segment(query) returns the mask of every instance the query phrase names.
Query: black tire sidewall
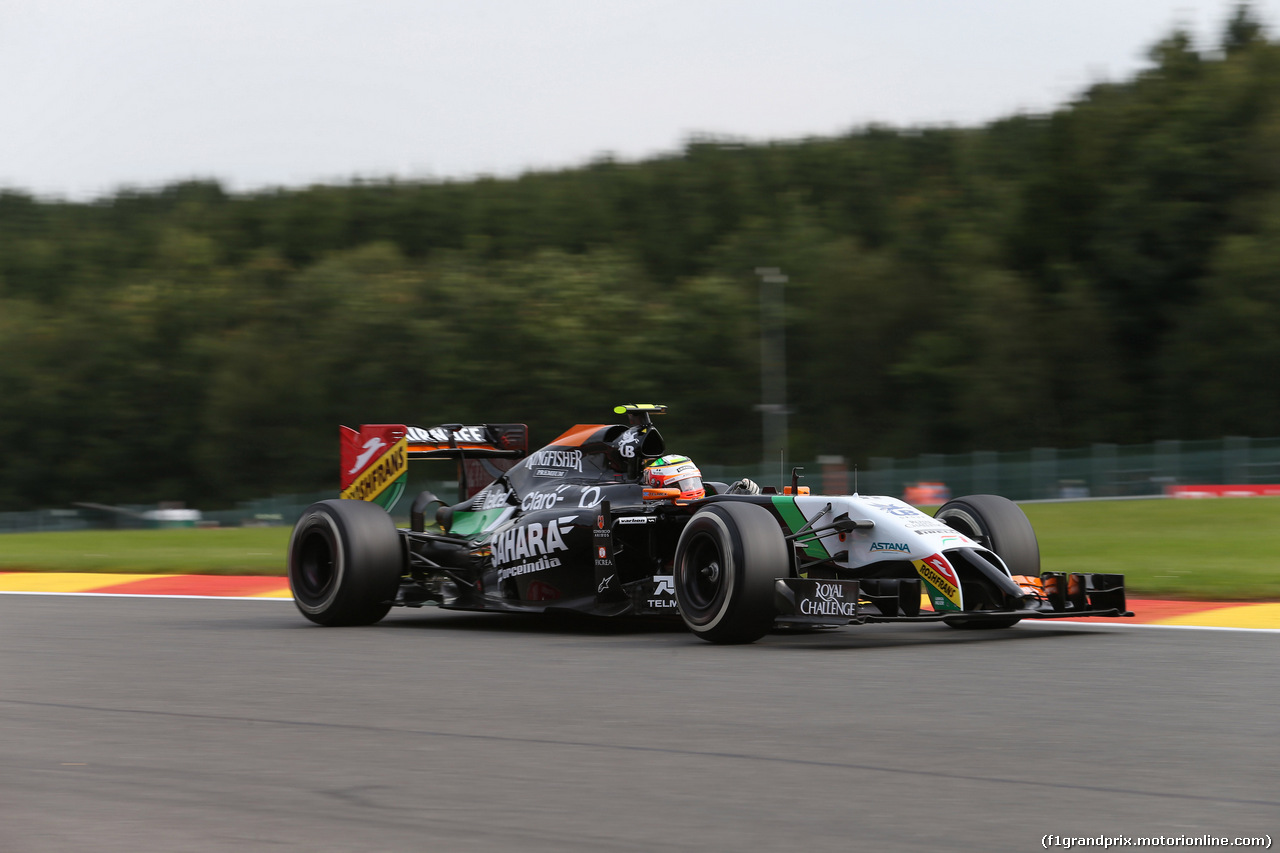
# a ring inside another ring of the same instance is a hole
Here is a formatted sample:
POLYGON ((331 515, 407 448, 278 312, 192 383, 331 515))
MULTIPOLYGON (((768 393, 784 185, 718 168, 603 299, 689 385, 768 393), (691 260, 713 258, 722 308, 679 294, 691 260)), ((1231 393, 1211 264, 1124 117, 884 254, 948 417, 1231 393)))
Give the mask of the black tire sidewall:
POLYGON ((350 500, 331 500, 317 503, 307 508, 295 526, 290 542, 288 572, 296 606, 311 621, 324 625, 362 625, 377 622, 389 611, 402 575, 404 559, 400 536, 386 511, 375 504, 350 500), (333 570, 328 582, 317 591, 304 575, 303 555, 309 540, 319 536, 327 543, 333 560, 333 570))
MULTIPOLYGON (((1022 509, 1014 502, 998 495, 972 495, 949 501, 937 510, 935 517, 953 527, 948 518, 954 518, 962 523, 961 532, 985 540, 986 547, 997 555, 1012 574, 1040 576, 1040 559, 1038 543, 1034 530, 1022 509)), ((1021 621, 1019 617, 993 616, 985 618, 961 617, 943 620, 949 627, 965 630, 992 630, 1009 628, 1021 621)))
POLYGON ((737 501, 714 504, 703 508, 688 522, 677 545, 674 568, 677 604, 688 628, 701 638, 717 643, 748 643, 760 638, 772 627, 775 614, 773 599, 774 579, 790 574, 787 546, 778 522, 764 507, 737 501), (703 606, 692 593, 689 556, 692 549, 711 545, 718 549, 723 579, 720 587, 703 606))
POLYGON ((341 588, 346 565, 346 549, 342 547, 342 534, 334 514, 326 509, 325 504, 315 504, 308 508, 295 526, 290 539, 288 569, 290 585, 296 605, 307 616, 323 614, 331 607, 341 588), (334 564, 332 576, 319 591, 312 591, 313 584, 304 576, 303 551, 310 537, 318 536, 326 540, 334 564))
POLYGON ((953 517, 974 528, 979 537, 986 539, 986 547, 1000 557, 1012 574, 1040 576, 1040 557, 1038 543, 1034 530, 1022 509, 1014 502, 998 495, 971 495, 949 501, 937 510, 935 517, 953 527, 946 519, 953 517))
POLYGON ((723 514, 711 507, 696 514, 686 526, 677 548, 675 560, 677 603, 687 625, 696 632, 714 631, 729 613, 733 590, 736 586, 736 556, 742 553, 741 540, 736 531, 726 524, 723 514), (723 581, 707 606, 701 606, 689 588, 697 581, 688 575, 688 557, 694 547, 701 547, 712 543, 718 550, 723 581))

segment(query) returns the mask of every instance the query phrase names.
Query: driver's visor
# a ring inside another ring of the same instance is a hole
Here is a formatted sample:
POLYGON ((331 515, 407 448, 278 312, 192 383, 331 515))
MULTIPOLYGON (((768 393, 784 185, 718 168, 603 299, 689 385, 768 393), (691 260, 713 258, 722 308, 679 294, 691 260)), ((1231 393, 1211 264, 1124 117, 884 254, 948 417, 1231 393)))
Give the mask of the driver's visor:
POLYGON ((680 500, 698 500, 705 497, 705 487, 702 480, 699 476, 690 476, 668 484, 669 488, 680 488, 680 500))

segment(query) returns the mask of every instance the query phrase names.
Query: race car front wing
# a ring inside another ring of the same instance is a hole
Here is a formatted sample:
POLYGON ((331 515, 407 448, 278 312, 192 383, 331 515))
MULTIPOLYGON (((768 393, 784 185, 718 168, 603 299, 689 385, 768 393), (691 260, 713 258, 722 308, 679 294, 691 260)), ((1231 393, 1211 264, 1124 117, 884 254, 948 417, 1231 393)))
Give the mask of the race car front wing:
POLYGON ((860 624, 882 622, 926 622, 930 621, 979 622, 996 620, 1098 617, 1129 617, 1135 615, 1126 609, 1123 574, 1044 572, 1035 588, 1027 585, 1022 596, 1006 596, 1003 607, 977 610, 925 610, 921 602, 921 581, 917 579, 844 579, 780 578, 775 580, 774 601, 779 625, 832 624, 860 624))

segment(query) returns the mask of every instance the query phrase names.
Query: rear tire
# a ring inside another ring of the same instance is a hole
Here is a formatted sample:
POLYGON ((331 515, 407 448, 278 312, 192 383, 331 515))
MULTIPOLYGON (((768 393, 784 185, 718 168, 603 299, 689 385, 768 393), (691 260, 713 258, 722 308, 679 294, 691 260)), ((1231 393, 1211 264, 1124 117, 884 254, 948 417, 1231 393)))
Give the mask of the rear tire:
MULTIPOLYGON (((1013 574, 1040 577, 1040 554, 1034 530, 1024 512, 1013 502, 1001 496, 991 495, 972 495, 949 501, 935 513, 935 517, 998 555, 1013 574)), ((968 630, 998 629, 1011 627, 1021 621, 1019 617, 966 617, 942 620, 953 628, 968 630)))
POLYGON ((288 575, 296 606, 308 620, 327 626, 366 625, 376 623, 386 615, 397 592, 404 565, 402 543, 389 514, 378 505, 357 500, 329 500, 310 505, 295 525, 289 546, 288 575))
POLYGON ((695 513, 683 530, 676 549, 674 569, 677 602, 682 619, 693 633, 707 641, 722 644, 750 643, 765 635, 771 629, 776 615, 773 602, 775 578, 790 575, 790 560, 785 540, 777 521, 765 508, 753 504, 725 501, 709 505, 695 513))

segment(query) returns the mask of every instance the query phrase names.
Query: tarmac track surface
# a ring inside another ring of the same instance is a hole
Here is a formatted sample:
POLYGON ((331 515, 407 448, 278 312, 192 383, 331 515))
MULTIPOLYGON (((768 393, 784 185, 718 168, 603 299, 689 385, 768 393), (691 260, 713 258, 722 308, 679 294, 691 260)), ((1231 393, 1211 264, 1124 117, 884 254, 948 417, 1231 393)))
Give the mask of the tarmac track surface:
POLYGON ((880 625, 803 635, 772 635, 749 647, 714 647, 668 625, 407 611, 370 628, 322 629, 305 622, 288 601, 0 596, 0 851, 384 851, 1039 850, 1042 836, 1275 836, 1280 826, 1277 720, 1280 638, 1274 633, 1039 624, 992 632, 960 632, 938 625, 880 625))

